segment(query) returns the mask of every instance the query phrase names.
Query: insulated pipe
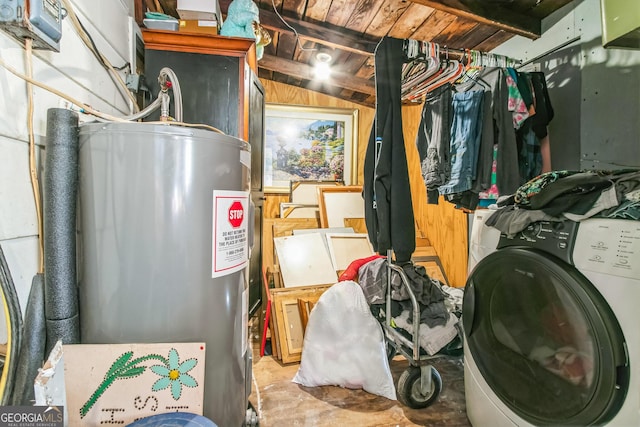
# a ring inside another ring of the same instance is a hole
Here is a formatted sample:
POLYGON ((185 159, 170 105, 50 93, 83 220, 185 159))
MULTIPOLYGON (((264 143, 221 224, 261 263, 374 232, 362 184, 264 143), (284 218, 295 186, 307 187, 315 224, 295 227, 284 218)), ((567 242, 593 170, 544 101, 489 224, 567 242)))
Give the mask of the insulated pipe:
POLYGON ((47 111, 47 127, 44 176, 43 209, 45 272, 45 310, 47 341, 45 355, 49 353, 59 339, 65 344, 79 343, 79 339, 78 291, 76 273, 76 209, 78 186, 78 161, 79 141, 78 136, 79 128, 78 115, 74 112, 66 109, 52 108, 47 111))

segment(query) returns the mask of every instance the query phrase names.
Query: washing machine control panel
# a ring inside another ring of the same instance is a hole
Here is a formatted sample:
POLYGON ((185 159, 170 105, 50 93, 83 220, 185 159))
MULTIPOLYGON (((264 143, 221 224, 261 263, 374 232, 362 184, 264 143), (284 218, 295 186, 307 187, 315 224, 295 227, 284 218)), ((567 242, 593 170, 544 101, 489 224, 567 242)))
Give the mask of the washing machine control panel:
POLYGON ((638 280, 640 279, 640 221, 615 219, 591 219, 582 223, 576 239, 574 254, 575 265, 582 270, 593 271, 638 280))
POLYGON ((522 246, 531 247, 545 251, 560 258, 568 263, 572 264, 572 255, 574 242, 578 227, 578 223, 571 221, 554 222, 552 221, 540 221, 531 224, 524 230, 512 237, 502 234, 497 247, 499 249, 512 246, 522 246))

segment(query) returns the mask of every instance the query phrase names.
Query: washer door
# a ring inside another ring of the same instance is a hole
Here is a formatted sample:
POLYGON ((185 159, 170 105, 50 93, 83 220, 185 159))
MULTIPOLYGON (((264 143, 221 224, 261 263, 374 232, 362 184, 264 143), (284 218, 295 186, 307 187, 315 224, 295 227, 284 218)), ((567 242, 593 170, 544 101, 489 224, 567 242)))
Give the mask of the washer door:
POLYGON ((506 248, 493 253, 478 263, 467 281, 463 305, 463 322, 467 347, 484 379, 498 397, 518 416, 535 425, 588 425, 605 423, 619 411, 627 392, 630 372, 623 334, 614 314, 604 299, 590 282, 573 267, 550 255, 533 249, 519 248, 506 248))

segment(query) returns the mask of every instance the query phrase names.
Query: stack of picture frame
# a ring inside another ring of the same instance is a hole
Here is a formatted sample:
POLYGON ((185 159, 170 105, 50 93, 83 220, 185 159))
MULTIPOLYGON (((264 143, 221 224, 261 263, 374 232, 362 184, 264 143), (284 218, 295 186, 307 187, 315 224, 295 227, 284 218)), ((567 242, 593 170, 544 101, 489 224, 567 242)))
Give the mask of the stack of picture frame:
MULTIPOLYGON (((290 200, 312 204, 315 195, 317 213, 309 217, 295 217, 265 218, 263 222, 263 245, 262 250, 264 291, 263 298, 267 307, 264 323, 261 355, 264 355, 266 336, 270 335, 272 356, 284 364, 295 363, 301 360, 306 323, 314 306, 323 293, 338 281, 338 276, 353 260, 367 257, 374 253, 366 232, 364 216, 364 201, 362 197, 362 186, 346 185, 335 182, 313 182, 292 183, 290 200), (305 241, 299 246, 287 247, 289 243, 295 243, 298 238, 305 241), (324 264, 320 263, 320 258, 324 258, 324 264)), ((414 262, 425 267, 429 275, 444 284, 448 282, 439 259, 434 249, 426 243, 414 252, 414 262)))
POLYGON ((322 187, 329 187, 344 186, 343 181, 315 180, 295 180, 290 182, 289 195, 289 202, 280 202, 280 218, 320 218, 320 213, 318 195, 318 189, 322 187))

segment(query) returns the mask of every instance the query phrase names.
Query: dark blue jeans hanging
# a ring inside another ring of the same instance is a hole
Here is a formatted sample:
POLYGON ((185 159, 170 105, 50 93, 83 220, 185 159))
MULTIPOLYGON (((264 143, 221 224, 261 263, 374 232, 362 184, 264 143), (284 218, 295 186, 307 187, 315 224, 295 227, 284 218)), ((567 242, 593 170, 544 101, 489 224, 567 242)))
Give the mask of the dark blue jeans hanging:
POLYGON ((483 91, 468 91, 470 92, 454 93, 453 98, 453 121, 451 127, 450 153, 451 165, 451 174, 450 179, 446 184, 439 187, 439 192, 444 195, 453 193, 457 193, 471 189, 476 173, 478 154, 482 132, 483 91))

